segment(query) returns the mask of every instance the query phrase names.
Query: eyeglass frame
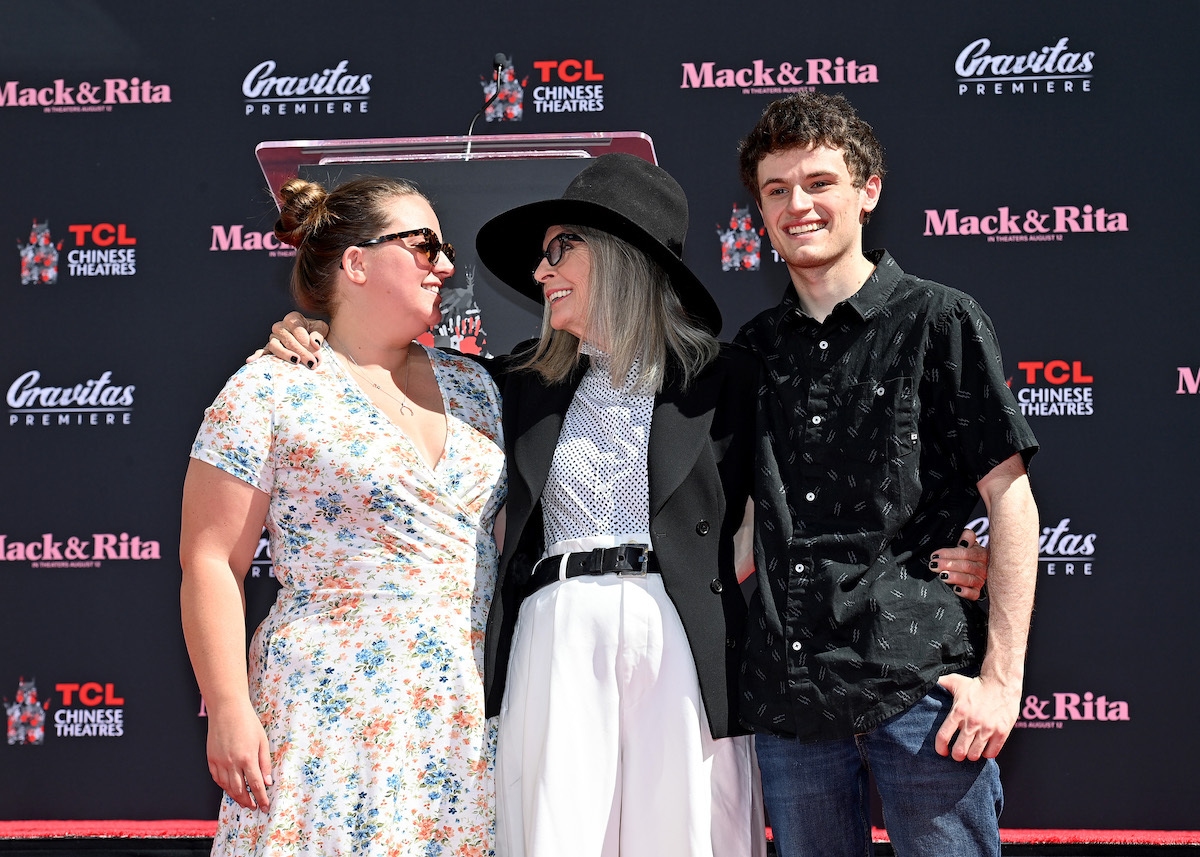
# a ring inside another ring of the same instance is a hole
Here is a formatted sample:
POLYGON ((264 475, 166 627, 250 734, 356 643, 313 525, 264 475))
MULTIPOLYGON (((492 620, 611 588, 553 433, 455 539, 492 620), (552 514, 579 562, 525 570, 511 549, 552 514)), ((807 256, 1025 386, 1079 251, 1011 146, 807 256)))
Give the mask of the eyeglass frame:
POLYGON ((367 241, 351 245, 355 247, 368 247, 382 244, 392 240, 418 235, 423 235, 425 241, 409 249, 421 249, 427 256, 432 266, 436 264, 440 254, 445 253, 449 262, 453 264, 455 256, 455 252, 452 244, 442 242, 434 231, 426 226, 415 229, 387 234, 367 241))
POLYGON ((557 266, 565 256, 566 249, 563 244, 569 242, 587 245, 587 240, 578 234, 567 232, 561 232, 552 237, 546 248, 538 254, 538 259, 533 270, 540 266, 542 258, 546 260, 552 268, 557 266), (557 258, 551 258, 555 251, 557 246, 557 258))

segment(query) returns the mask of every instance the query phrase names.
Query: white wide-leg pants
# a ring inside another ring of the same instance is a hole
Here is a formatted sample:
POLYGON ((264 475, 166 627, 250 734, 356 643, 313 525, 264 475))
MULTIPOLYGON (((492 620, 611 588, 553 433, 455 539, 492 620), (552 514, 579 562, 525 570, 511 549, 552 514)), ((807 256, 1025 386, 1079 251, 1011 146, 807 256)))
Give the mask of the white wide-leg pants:
POLYGON ((704 712, 694 665, 683 627, 657 573, 634 578, 610 574, 559 581, 543 588, 523 602, 515 634, 499 724, 497 771, 497 854, 501 857, 764 857, 763 811, 752 737, 712 739, 704 712))

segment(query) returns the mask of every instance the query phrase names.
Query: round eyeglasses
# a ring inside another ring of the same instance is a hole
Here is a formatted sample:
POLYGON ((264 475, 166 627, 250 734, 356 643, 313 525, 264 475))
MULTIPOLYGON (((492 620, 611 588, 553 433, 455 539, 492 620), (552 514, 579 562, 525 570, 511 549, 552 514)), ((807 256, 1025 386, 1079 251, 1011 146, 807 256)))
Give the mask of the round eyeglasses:
POLYGON ((548 245, 539 255, 534 270, 539 266, 543 257, 553 267, 560 263, 566 251, 570 249, 576 244, 587 244, 581 236, 573 233, 564 232, 556 235, 551 239, 548 245))

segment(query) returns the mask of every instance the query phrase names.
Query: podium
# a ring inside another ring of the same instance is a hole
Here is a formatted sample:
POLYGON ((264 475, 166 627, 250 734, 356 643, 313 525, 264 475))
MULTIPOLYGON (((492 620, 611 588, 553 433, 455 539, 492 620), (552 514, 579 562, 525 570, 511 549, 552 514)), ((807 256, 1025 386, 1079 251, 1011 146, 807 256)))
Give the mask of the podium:
MULTIPOLYGON (((405 179, 415 184, 432 202, 442 228, 442 239, 455 245, 457 270, 442 290, 442 322, 420 339, 427 344, 485 356, 507 353, 514 345, 540 333, 541 306, 494 279, 477 258, 474 237, 483 223, 503 211, 528 202, 558 197, 588 161, 604 153, 625 152, 658 163, 651 138, 640 132, 617 132, 538 135, 512 134, 465 137, 388 138, 262 142, 255 149, 264 176, 279 205, 279 188, 293 176, 319 182, 329 190, 357 176, 376 175, 405 179)), ((531 273, 538 259, 530 259, 531 273)))

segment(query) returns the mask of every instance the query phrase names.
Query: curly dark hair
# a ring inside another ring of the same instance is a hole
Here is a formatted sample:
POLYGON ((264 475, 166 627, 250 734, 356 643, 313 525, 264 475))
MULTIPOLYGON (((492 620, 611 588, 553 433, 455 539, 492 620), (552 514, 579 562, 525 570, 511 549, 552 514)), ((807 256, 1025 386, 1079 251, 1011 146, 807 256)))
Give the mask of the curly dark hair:
POLYGON ((741 181, 761 204, 757 173, 759 164, 767 155, 796 147, 823 146, 841 149, 855 187, 861 188, 871 176, 883 177, 885 171, 883 150, 870 125, 861 119, 845 96, 802 92, 775 101, 768 105, 755 126, 739 145, 739 165, 741 181))

